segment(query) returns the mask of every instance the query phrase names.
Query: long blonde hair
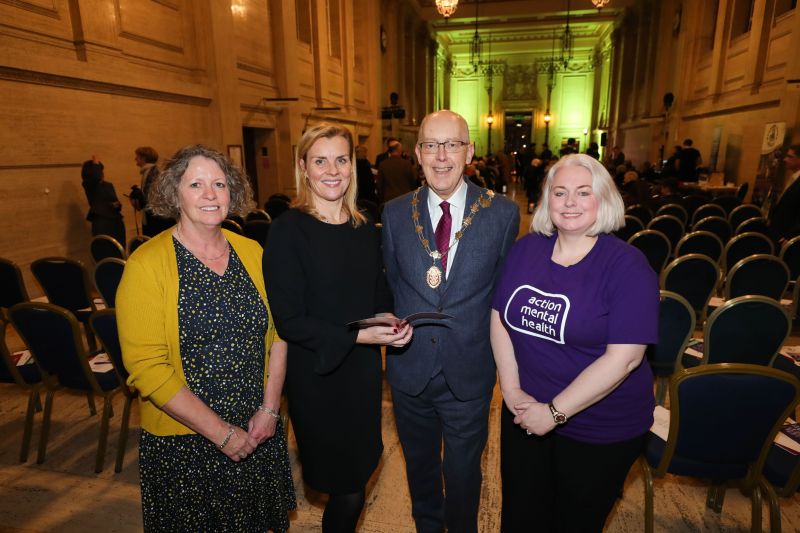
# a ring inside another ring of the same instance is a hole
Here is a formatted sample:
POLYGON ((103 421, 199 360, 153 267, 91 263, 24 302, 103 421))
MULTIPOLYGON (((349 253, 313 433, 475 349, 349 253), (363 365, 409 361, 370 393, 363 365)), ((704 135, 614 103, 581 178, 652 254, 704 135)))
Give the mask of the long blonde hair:
POLYGON ((297 153, 295 163, 295 176, 297 196, 292 205, 296 208, 319 218, 319 214, 314 204, 314 197, 304 170, 300 164, 301 159, 307 165, 306 158, 309 150, 319 139, 341 137, 347 141, 349 148, 349 154, 352 167, 352 174, 343 199, 343 207, 353 226, 357 227, 367 221, 365 216, 359 212, 356 204, 357 196, 357 180, 355 160, 355 150, 352 133, 345 127, 329 123, 320 123, 308 129, 301 138, 297 146, 297 153))

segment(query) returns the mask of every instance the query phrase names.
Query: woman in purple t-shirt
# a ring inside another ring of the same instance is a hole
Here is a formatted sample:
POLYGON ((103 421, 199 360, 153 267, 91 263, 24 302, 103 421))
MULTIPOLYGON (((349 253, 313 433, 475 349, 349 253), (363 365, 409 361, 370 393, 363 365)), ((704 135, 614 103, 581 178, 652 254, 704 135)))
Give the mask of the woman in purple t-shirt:
POLYGON ((624 203, 607 171, 592 157, 579 154, 563 157, 546 175, 541 201, 534 214, 530 235, 519 240, 510 252, 493 301, 491 338, 505 404, 501 428, 501 469, 503 485, 502 532, 533 531, 600 532, 633 463, 639 455, 652 422, 654 404, 651 369, 644 359, 645 345, 657 342, 659 294, 657 277, 641 252, 610 234, 624 224, 624 203))

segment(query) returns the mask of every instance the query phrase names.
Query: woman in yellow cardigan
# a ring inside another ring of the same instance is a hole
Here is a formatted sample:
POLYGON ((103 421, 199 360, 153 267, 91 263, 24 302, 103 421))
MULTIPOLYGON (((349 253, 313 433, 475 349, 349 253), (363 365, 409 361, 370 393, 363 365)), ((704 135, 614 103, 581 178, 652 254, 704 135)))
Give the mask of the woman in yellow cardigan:
POLYGON ((199 145, 181 148, 168 163, 148 197, 149 208, 157 215, 177 218, 177 225, 146 242, 129 258, 117 296, 117 313, 124 360, 130 375, 128 383, 140 392, 142 434, 139 459, 145 531, 287 531, 289 511, 296 505, 285 439, 278 412, 286 365, 286 344, 276 338, 266 296, 261 267, 262 249, 256 242, 221 229, 221 223, 229 213, 244 215, 252 206, 252 194, 246 177, 220 153, 199 145))

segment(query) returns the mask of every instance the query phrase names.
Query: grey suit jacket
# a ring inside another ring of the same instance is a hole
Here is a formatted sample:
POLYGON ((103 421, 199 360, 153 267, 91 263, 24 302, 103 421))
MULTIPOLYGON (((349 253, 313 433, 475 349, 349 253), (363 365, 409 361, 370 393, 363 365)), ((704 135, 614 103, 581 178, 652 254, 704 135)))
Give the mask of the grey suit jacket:
MULTIPOLYGON (((412 341, 402 349, 391 348, 387 354, 387 377, 392 386, 410 395, 420 394, 431 378, 438 360, 449 386, 459 400, 470 400, 490 393, 497 378, 489 336, 490 312, 495 283, 505 257, 517 237, 520 218, 518 207, 504 196, 496 195, 490 206, 479 211, 459 242, 449 276, 434 290, 426 284, 426 272, 433 263, 419 241, 412 218, 411 192, 386 204, 383 213, 383 251, 387 277, 395 299, 395 313, 399 318, 420 311, 439 311, 456 317, 441 324, 416 325, 412 341)), ((420 220, 424 235, 430 242, 431 249, 435 249, 435 239, 427 206, 428 188, 423 186, 418 195, 420 220)), ((466 204, 467 210, 484 190, 468 181, 466 204)))

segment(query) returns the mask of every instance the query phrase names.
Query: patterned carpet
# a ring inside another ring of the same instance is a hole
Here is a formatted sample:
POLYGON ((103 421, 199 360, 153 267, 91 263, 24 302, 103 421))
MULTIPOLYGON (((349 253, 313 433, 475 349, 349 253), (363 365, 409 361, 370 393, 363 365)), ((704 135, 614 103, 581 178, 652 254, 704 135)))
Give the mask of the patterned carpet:
MULTIPOLYGON (((88 530, 116 533, 141 531, 136 445, 139 429, 132 432, 123 470, 119 475, 112 472, 120 417, 112 419, 105 470, 99 476, 93 473, 98 424, 97 417, 89 417, 85 396, 65 392, 57 394, 54 406, 54 419, 47 459, 43 465, 35 465, 35 451, 26 464, 17 462, 26 400, 25 394, 13 386, 0 384, 0 528, 0 532, 84 532, 88 530)), ((745 532, 750 530, 750 502, 735 488, 728 489, 723 513, 719 516, 704 507, 707 484, 682 478, 669 477, 656 483, 656 532, 745 532)), ((363 533, 410 533, 414 531, 405 477, 403 455, 395 432, 390 397, 384 399, 383 428, 385 451, 379 468, 369 484, 366 508, 358 530, 363 533)), ((498 428, 501 403, 496 393, 491 410, 489 442, 483 459, 484 479, 480 515, 480 532, 487 533, 499 532, 500 497, 498 428)), ((607 532, 632 533, 643 531, 643 483, 639 466, 635 464, 627 480, 624 496, 608 521, 607 532)), ((306 494, 302 485, 293 441, 290 437, 295 482, 300 506, 292 518, 292 532, 319 532, 324 499, 320 494, 306 494)), ((800 496, 782 502, 783 531, 800 531, 800 496)), ((130 426, 138 429, 138 414, 135 408, 130 426)), ((764 504, 762 527, 768 529, 767 508, 764 504)), ((39 420, 37 416, 33 442, 38 440, 39 420)), ((122 402, 119 396, 115 403, 116 412, 121 413, 122 402)), ((531 517, 531 531, 535 531, 535 517, 531 517)))

